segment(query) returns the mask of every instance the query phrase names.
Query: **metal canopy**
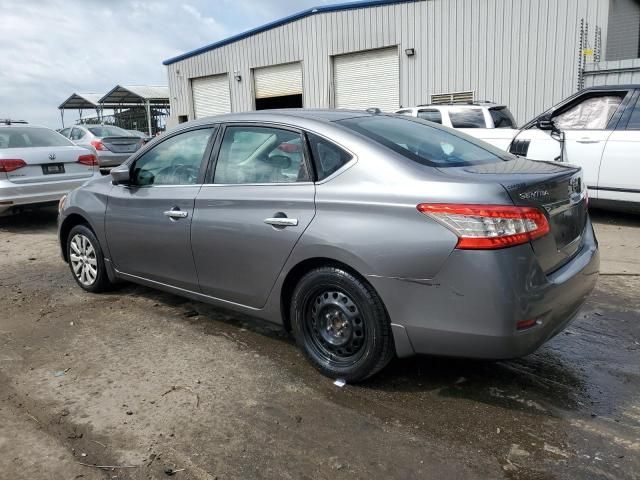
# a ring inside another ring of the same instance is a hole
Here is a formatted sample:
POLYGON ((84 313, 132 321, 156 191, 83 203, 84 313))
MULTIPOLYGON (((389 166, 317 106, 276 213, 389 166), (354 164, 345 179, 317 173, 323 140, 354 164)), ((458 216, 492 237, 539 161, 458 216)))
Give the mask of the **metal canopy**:
POLYGON ((142 104, 163 107, 169 105, 169 90, 168 86, 147 86, 143 85, 129 86, 124 86, 118 85, 98 100, 104 107, 108 104, 114 105, 133 104, 142 104))
POLYGON ((74 93, 58 107, 60 110, 67 109, 97 109, 101 107, 99 101, 103 96, 103 94, 95 93, 74 93))

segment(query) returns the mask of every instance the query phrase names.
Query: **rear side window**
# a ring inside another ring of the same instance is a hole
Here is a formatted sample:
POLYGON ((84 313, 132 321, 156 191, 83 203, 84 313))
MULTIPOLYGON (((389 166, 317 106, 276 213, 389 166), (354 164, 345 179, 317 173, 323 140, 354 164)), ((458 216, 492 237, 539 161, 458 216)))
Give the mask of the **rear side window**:
POLYGON ((309 133, 307 136, 311 150, 317 175, 319 181, 329 176, 338 170, 352 159, 352 156, 341 148, 319 136, 309 133))
POLYGON ((497 108, 492 108, 488 110, 492 118, 495 128, 516 128, 516 123, 514 118, 508 108, 504 107, 497 108))
POLYGON ((80 140, 83 136, 84 138, 85 133, 84 131, 78 128, 73 128, 72 132, 71 133, 70 139, 75 141, 76 140, 80 140))
POLYGON ((452 109, 448 111, 451 123, 454 128, 486 128, 486 125, 483 111, 480 109, 452 109))
POLYGON ((70 141, 57 132, 46 128, 30 127, 26 128, 14 127, 0 129, 0 148, 4 149, 15 148, 42 147, 67 146, 73 145, 70 141))
POLYGON ((442 116, 440 111, 436 109, 425 109, 423 110, 419 110, 417 116, 422 119, 436 123, 442 124, 442 116))
POLYGON ((430 124, 420 119, 397 116, 393 117, 381 115, 346 119, 337 122, 383 145, 407 158, 423 165, 438 167, 446 167, 467 166, 504 161, 513 158, 506 153, 485 144, 480 145, 470 136, 462 134, 456 134, 447 129, 430 124))

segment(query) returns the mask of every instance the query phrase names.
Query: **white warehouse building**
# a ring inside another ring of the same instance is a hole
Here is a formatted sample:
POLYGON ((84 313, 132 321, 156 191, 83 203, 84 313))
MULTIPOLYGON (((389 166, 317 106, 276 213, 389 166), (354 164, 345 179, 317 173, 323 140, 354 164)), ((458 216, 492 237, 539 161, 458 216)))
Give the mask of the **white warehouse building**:
POLYGON ((639 48, 640 6, 638 0, 373 0, 313 8, 167 60, 172 124, 215 114, 270 108, 379 108, 386 111, 430 102, 432 95, 458 92, 461 97, 507 104, 520 124, 571 94, 585 84, 585 70, 593 77, 593 63, 637 57, 639 48))

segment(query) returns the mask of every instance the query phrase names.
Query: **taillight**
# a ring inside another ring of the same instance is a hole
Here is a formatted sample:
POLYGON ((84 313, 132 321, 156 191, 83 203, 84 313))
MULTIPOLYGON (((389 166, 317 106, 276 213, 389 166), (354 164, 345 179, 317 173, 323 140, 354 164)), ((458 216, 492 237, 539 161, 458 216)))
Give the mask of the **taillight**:
POLYGON ((104 151, 108 150, 100 140, 93 140, 92 139, 91 144, 96 150, 100 151, 104 151))
POLYGON ((26 162, 21 159, 0 159, 0 172, 4 172, 7 173, 27 166, 26 162))
POLYGON ((96 156, 92 154, 88 154, 84 155, 80 155, 78 158, 77 162, 84 165, 93 166, 98 165, 98 162, 96 156))
POLYGON ((420 212, 435 219, 455 233, 459 238, 456 248, 461 249, 498 249, 526 243, 547 234, 550 230, 546 216, 542 211, 532 207, 462 204, 420 204, 416 207, 420 212))

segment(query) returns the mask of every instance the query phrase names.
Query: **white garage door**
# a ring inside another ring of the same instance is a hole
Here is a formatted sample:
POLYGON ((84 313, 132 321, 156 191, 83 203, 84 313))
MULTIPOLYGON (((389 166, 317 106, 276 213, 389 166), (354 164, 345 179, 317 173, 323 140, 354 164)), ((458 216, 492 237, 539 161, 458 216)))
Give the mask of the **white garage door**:
POLYGON ((384 49, 334 56, 334 107, 339 108, 362 109, 377 107, 384 111, 391 112, 399 108, 399 62, 398 49, 395 47, 384 49))
POLYGON ((192 79, 192 90, 195 118, 199 118, 231 112, 231 106, 228 74, 222 74, 220 75, 210 76, 192 79))
POLYGON ((254 75, 255 95, 257 99, 274 97, 292 95, 298 95, 302 94, 302 70, 301 63, 297 62, 254 69, 254 75))

